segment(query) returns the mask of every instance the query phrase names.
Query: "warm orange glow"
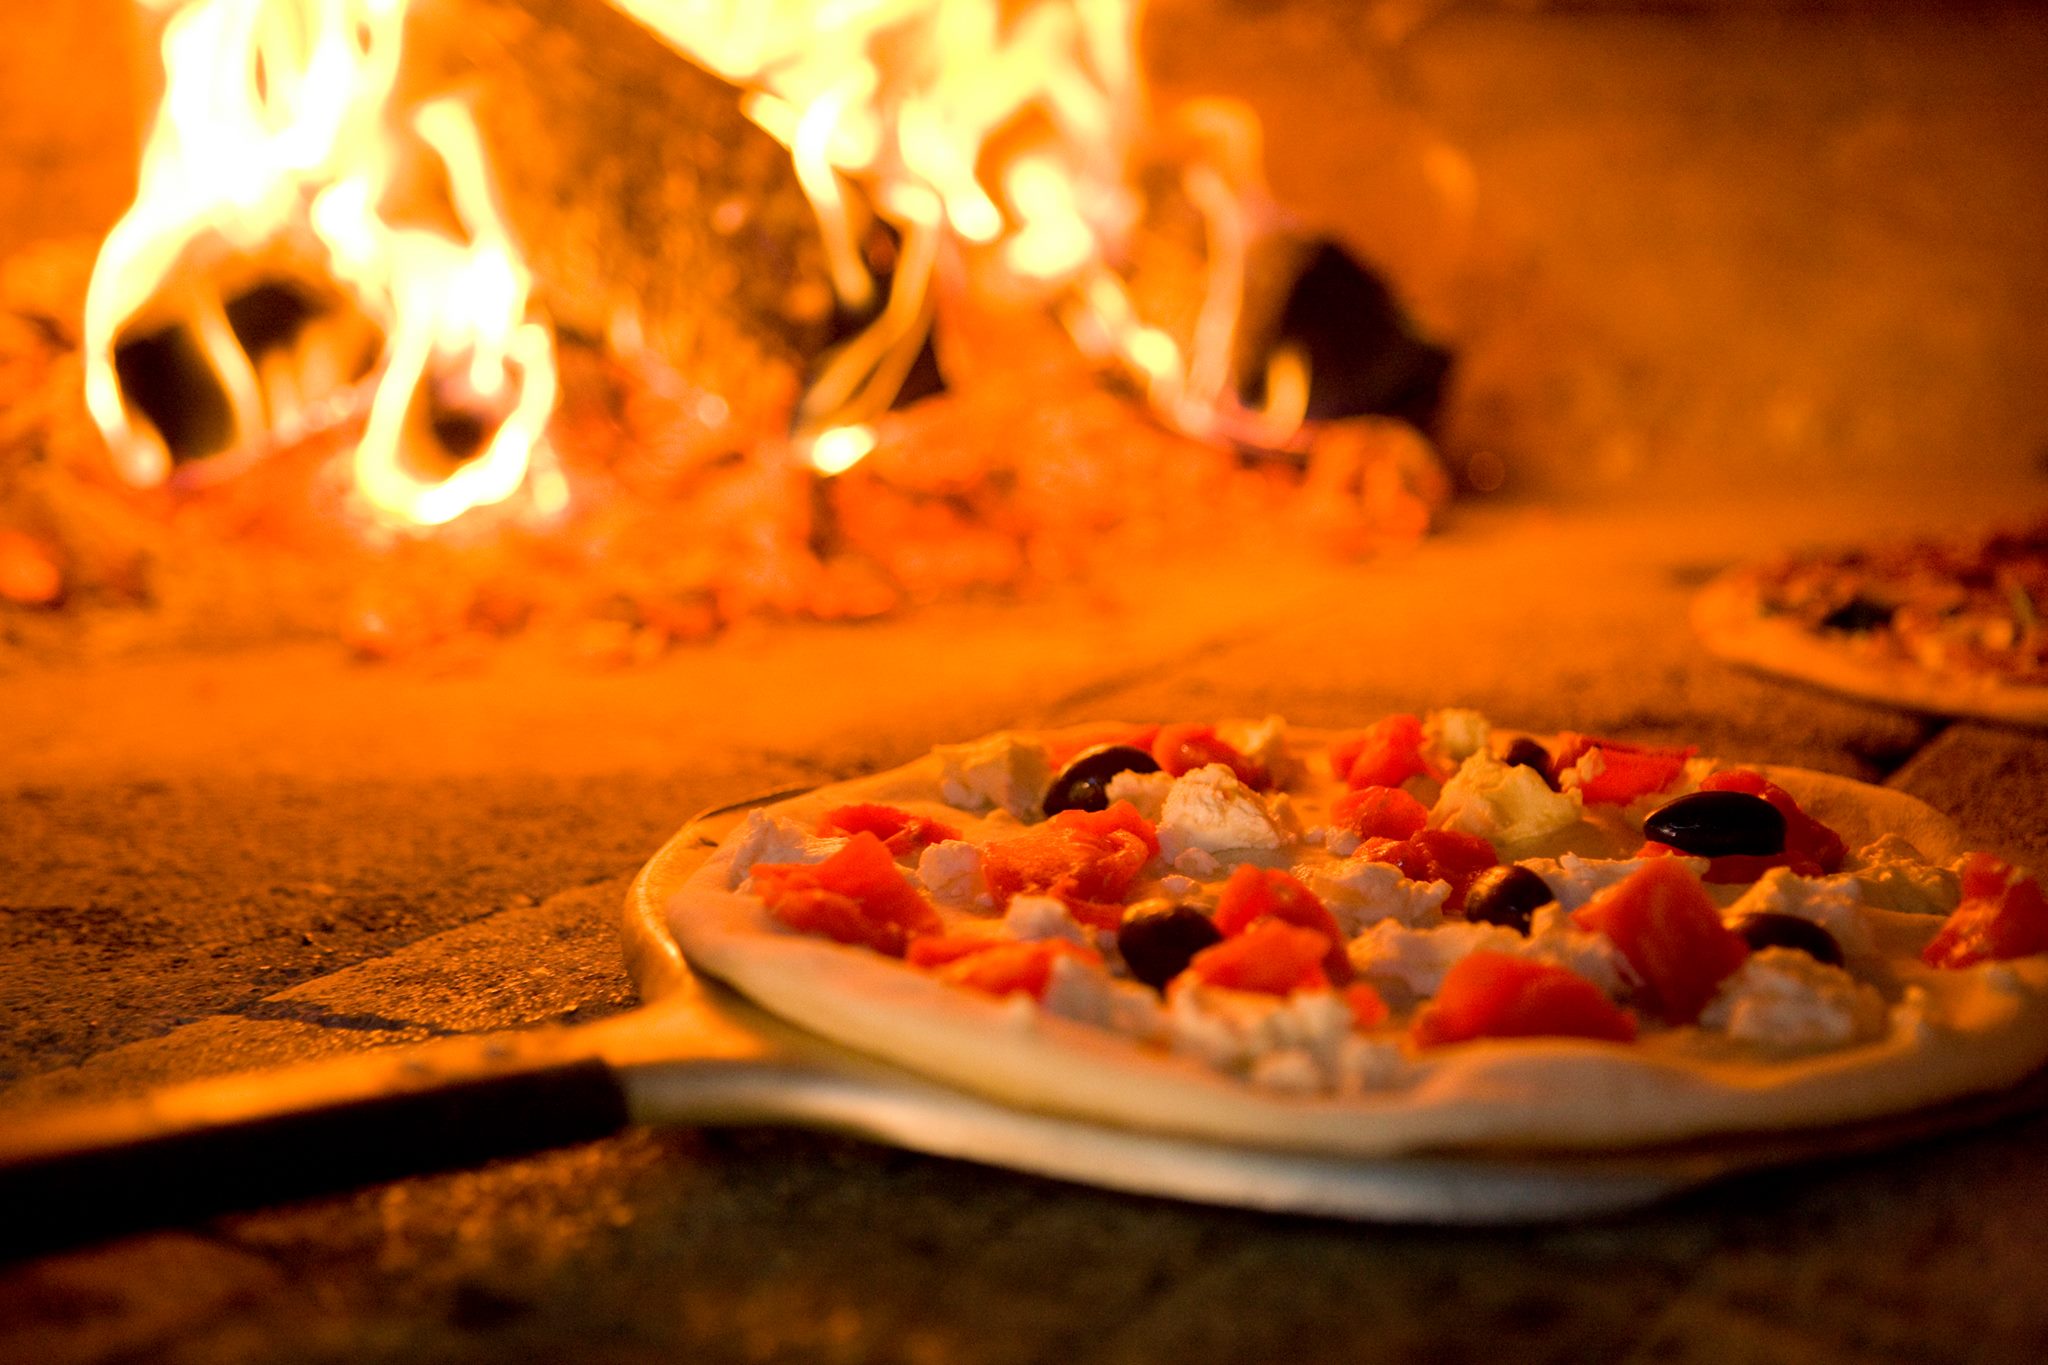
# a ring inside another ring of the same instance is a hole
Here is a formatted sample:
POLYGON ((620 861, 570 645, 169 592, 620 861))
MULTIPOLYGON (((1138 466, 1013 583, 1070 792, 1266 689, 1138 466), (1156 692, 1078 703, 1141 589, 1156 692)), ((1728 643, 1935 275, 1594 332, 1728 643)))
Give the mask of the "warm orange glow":
POLYGON ((253 360, 229 321, 232 292, 280 275, 339 289, 383 345, 363 384, 372 391, 355 466, 358 490, 385 521, 433 525, 507 497, 524 482, 556 395, 552 338, 529 308, 530 279, 505 232, 474 123, 460 102, 443 98, 406 111, 392 107, 407 0, 139 0, 169 18, 164 27, 165 97, 146 146, 136 201, 102 246, 87 301, 87 400, 125 478, 146 487, 170 476, 174 451, 124 390, 116 359, 127 338, 183 328, 225 394, 231 420, 222 445, 203 452, 209 466, 244 464, 284 441, 363 409, 344 336, 326 336, 318 316, 293 345, 253 360), (453 224, 392 223, 386 201, 408 165, 435 158, 446 175, 453 224), (429 409, 455 403, 477 432, 476 449, 447 449, 429 409))

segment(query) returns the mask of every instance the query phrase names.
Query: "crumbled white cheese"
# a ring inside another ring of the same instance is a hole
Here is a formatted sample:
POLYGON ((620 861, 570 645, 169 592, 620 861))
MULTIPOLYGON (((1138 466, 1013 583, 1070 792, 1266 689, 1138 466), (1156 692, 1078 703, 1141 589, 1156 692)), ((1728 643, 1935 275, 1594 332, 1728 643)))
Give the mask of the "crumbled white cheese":
POLYGON ((1428 713, 1423 722, 1425 755, 1445 768, 1455 768, 1473 754, 1486 750, 1491 742, 1491 725, 1480 711, 1466 708, 1443 708, 1428 713))
POLYGON ((1605 935, 1581 931, 1572 924, 1568 912, 1554 902, 1537 908, 1532 914, 1530 936, 1515 950, 1523 957, 1563 967, 1595 984, 1612 999, 1625 999, 1637 981, 1634 972, 1618 948, 1605 935))
MULTIPOLYGON (((1330 1089, 1337 1084, 1342 1051, 1353 1026, 1349 1005, 1333 991, 1299 991, 1284 999, 1266 994, 1236 991, 1187 980, 1170 991, 1166 1012, 1173 1050, 1199 1058, 1217 1069, 1251 1074, 1260 1084, 1259 1065, 1277 1054, 1292 1054, 1309 1061, 1316 1074, 1315 1089, 1330 1089)), ((1275 1063, 1280 1081, 1288 1079, 1292 1063, 1275 1063)))
POLYGON ((1754 954, 1724 982, 1699 1019, 1703 1028, 1725 1032, 1729 1037, 1777 1051, 1800 1052, 1823 1050, 1878 1036, 1886 1022, 1885 1004, 1876 991, 1843 971, 1790 948, 1767 948, 1754 954))
POLYGON ((1374 985, 1395 988, 1388 995, 1390 1005, 1434 996, 1451 966, 1472 951, 1483 949, 1513 953, 1523 947, 1523 937, 1507 927, 1480 923, 1457 922, 1426 929, 1409 929, 1391 920, 1379 921, 1349 943, 1347 951, 1354 968, 1374 985))
POLYGON ((1012 897, 1004 912, 1003 923, 1006 929, 1019 940, 1029 941, 1061 939, 1092 949, 1096 944, 1092 930, 1074 920, 1065 905, 1053 896, 1020 894, 1012 897))
POLYGON ((1286 841, 1285 832, 1259 794, 1243 784, 1226 764, 1209 764, 1179 777, 1166 797, 1157 830, 1164 858, 1177 865, 1182 852, 1193 849, 1212 854, 1228 850, 1281 848, 1286 841))
POLYGON ((1784 868, 1771 868, 1746 890, 1723 913, 1731 924, 1745 915, 1764 913, 1790 915, 1810 921, 1827 931, 1850 959, 1869 955, 1876 949, 1852 879, 1834 878, 1813 879, 1801 877, 1784 868))
POLYGON ((1188 848, 1179 853, 1171 862, 1177 872, 1189 878, 1200 880, 1212 879, 1221 869, 1222 865, 1210 852, 1197 848, 1188 848))
POLYGON ((1583 800, 1576 791, 1552 791, 1538 772, 1528 766, 1506 764, 1483 749, 1468 756, 1442 790, 1428 818, 1431 828, 1456 830, 1485 838, 1505 855, 1512 857, 1577 824, 1583 816, 1583 800))
POLYGON ((847 841, 843 838, 818 836, 797 822, 761 809, 749 813, 738 833, 729 874, 729 886, 736 888, 744 881, 755 863, 791 863, 814 864, 823 861, 844 847, 847 841))
POLYGON ((1294 762, 1286 744, 1286 721, 1278 715, 1270 715, 1257 722, 1225 721, 1218 725, 1218 737, 1247 758, 1263 767, 1277 781, 1283 781, 1294 762))
POLYGON ((1313 1094, 1325 1088, 1329 1083, 1313 1058, 1304 1050, 1288 1048, 1273 1051, 1258 1058, 1252 1065, 1247 1078, 1254 1086, 1289 1094, 1313 1094))
POLYGON ((1041 1004, 1048 1013, 1147 1041, 1162 1041, 1166 1035, 1166 1016, 1155 993, 1148 987, 1114 979, 1101 964, 1062 956, 1053 962, 1041 1004))
POLYGON ((1355 1033, 1345 1040, 1339 1055, 1337 1087, 1340 1093, 1351 1094, 1388 1089, 1404 1079, 1411 1065, 1398 1038, 1362 1036, 1355 1033))
POLYGON ((1349 858, 1363 843, 1362 837, 1353 831, 1339 827, 1318 826, 1310 829, 1304 836, 1304 843, 1323 846, 1333 855, 1339 858, 1349 858))
POLYGON ((952 906, 970 906, 982 898, 980 876, 980 851, 974 844, 960 840, 945 840, 928 846, 921 852, 916 868, 917 879, 931 898, 938 904, 952 906))
POLYGON ((971 743, 935 747, 934 752, 941 766, 940 793, 948 804, 962 809, 979 811, 996 805, 1025 821, 1038 817, 1052 777, 1049 758, 1043 745, 1008 734, 999 734, 971 743))
POLYGON ((1177 900, 1183 901, 1196 896, 1201 890, 1201 884, 1193 878, 1176 873, 1160 877, 1159 890, 1163 896, 1177 900))
MULTIPOLYGON (((1582 858, 1572 853, 1565 853, 1559 859, 1531 858, 1522 860, 1522 865, 1541 877, 1556 897, 1558 906, 1567 911, 1579 908, 1601 891, 1621 881, 1647 865, 1649 859, 1641 858, 1611 860, 1582 858)), ((1676 858, 1696 875, 1703 874, 1710 866, 1705 859, 1676 855, 1664 855, 1676 858)))
POLYGON ((1406 878, 1396 865, 1355 857, 1335 863, 1308 864, 1297 869, 1297 874, 1334 914, 1347 937, 1378 921, 1390 918, 1410 927, 1441 922, 1440 910, 1451 889, 1444 881, 1417 882, 1406 878))
POLYGON ((1127 801, 1147 820, 1156 824, 1161 818, 1166 800, 1176 780, 1165 772, 1146 773, 1123 771, 1112 776, 1105 789, 1109 802, 1127 801))
POLYGON ((1911 914, 1948 915, 1961 901, 1960 879, 1956 871, 1929 863, 1914 845, 1897 834, 1889 833, 1855 851, 1844 863, 1844 871, 1826 880, 1837 882, 1854 881, 1862 900, 1879 909, 1911 914))
POLYGON ((1576 792, 1604 772, 1606 767, 1604 755, 1598 747, 1589 747, 1574 763, 1557 774, 1559 785, 1562 790, 1576 792))

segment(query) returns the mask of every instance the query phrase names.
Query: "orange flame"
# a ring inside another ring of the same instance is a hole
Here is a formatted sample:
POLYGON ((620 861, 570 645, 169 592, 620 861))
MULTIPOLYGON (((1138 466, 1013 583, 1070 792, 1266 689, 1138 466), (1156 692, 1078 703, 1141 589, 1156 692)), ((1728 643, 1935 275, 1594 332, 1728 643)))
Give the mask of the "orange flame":
POLYGON ((165 94, 145 150, 136 200, 103 245, 88 294, 86 324, 87 400, 124 477, 141 487, 162 483, 175 460, 165 436, 125 391, 116 361, 124 340, 165 328, 184 328, 225 394, 232 430, 205 463, 232 468, 360 407, 344 347, 315 333, 283 355, 252 359, 230 324, 225 292, 269 271, 300 272, 340 288, 384 338, 355 467, 358 490, 383 518, 403 524, 439 524, 475 506, 502 501, 523 483, 556 396, 552 341, 545 326, 529 318, 530 277, 513 248, 491 189, 475 124, 459 101, 440 98, 404 114, 392 107, 407 0, 138 0, 164 15, 165 94), (384 206, 412 154, 432 154, 444 167, 456 226, 396 225, 384 206), (448 450, 435 436, 430 408, 438 390, 489 416, 492 428, 475 453, 448 450))

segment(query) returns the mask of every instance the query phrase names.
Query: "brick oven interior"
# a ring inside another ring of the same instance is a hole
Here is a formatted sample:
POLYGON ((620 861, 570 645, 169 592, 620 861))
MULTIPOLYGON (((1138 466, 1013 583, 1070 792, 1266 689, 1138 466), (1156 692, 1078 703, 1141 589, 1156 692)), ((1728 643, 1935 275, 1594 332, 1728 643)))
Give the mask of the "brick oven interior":
MULTIPOLYGON (((1437 446, 1457 493, 1428 537, 1366 556, 1177 544, 1046 582, 903 603, 859 623, 756 616, 640 657, 580 648, 574 629, 373 662, 277 601, 291 583, 221 583, 222 619, 195 588, 166 585, 163 610, 0 605, 0 1124, 44 1106, 455 1035, 607 1019, 635 1006, 615 927, 633 872, 694 812, 755 793, 843 778, 1004 726, 1267 714, 1333 727, 1456 702, 1533 731, 1568 728, 1840 773, 1915 794, 2018 862, 2048 859, 2048 739, 2033 729, 1917 715, 1763 677, 1707 658, 1684 624, 1689 593, 1727 564, 1797 546, 2018 522, 2039 516, 2048 426, 2038 338, 2048 307, 2048 17, 2022 6, 1753 0, 1558 2, 1156 0, 1140 48, 1156 96, 1237 96, 1260 115, 1274 200, 1376 265, 1455 362, 1437 446)), ((650 1131, 44 1253, 0 1268, 0 1355, 24 1359, 704 1358, 963 1361, 1551 1358, 1770 1359, 2032 1359, 2048 1332, 2048 1301, 2002 1290, 2047 1255, 2038 1116, 1923 1147, 1728 1185, 1613 1223, 1490 1233, 1371 1229, 1144 1200, 789 1130, 650 1131)), ((98 240, 128 203, 152 76, 125 0, 84 0, 0 17, 0 303, 38 296, 67 245, 98 240)), ((618 295, 647 300, 651 319, 692 317, 660 199, 630 176, 660 174, 674 130, 650 127, 575 195, 578 167, 528 157, 530 223, 555 231, 551 289, 601 323, 618 295)), ((553 0, 465 0, 480 29, 544 69, 552 53, 615 53, 636 81, 697 82, 616 14, 553 0)), ((569 67, 527 117, 607 97, 630 119, 636 85, 569 67)), ((666 344, 708 367, 734 363, 720 333, 677 320, 666 344)))

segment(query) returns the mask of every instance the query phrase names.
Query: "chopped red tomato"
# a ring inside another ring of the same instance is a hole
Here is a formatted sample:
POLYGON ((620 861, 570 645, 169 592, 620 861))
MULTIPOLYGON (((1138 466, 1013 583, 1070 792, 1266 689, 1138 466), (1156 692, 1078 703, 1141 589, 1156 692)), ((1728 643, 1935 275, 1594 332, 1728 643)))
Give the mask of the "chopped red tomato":
POLYGON ((1051 817, 1050 824, 1075 830, 1092 838, 1105 839, 1117 831, 1133 834, 1144 843, 1150 857, 1159 853, 1159 843, 1154 825, 1143 817, 1129 801, 1117 801, 1098 813, 1078 809, 1063 811, 1051 817))
POLYGON ((1966 858, 1962 869, 1964 898, 1921 955, 1926 964, 1940 968, 1961 968, 1988 961, 2000 961, 2048 952, 2048 900, 2037 881, 1989 854, 1973 853, 1966 858))
POLYGON ((1376 990, 1368 983, 1358 982, 1345 987, 1343 997, 1351 1013, 1353 1030, 1369 1031, 1384 1023, 1390 1015, 1390 1008, 1376 990))
POLYGON ((1498 853, 1485 838, 1458 831, 1424 829, 1404 840, 1379 838, 1367 839, 1357 852, 1370 861, 1394 864, 1408 879, 1420 881, 1443 880, 1452 888, 1443 908, 1449 914, 1462 909, 1468 889, 1481 872, 1498 864, 1498 853))
POLYGON ((1339 797, 1332 807, 1332 823, 1363 838, 1408 839, 1423 829, 1427 822, 1427 809, 1417 799, 1398 787, 1367 786, 1354 789, 1339 797))
POLYGON ((1321 967, 1329 981, 1342 985, 1351 979, 1352 969, 1344 948, 1344 935, 1334 916, 1307 886, 1286 872, 1242 864, 1236 868, 1221 890, 1212 922, 1225 937, 1238 936, 1263 919, 1274 919, 1319 933, 1329 945, 1321 967))
POLYGON ((1685 761, 1697 753, 1696 747, 1662 748, 1562 732, 1553 761, 1552 777, 1558 780, 1590 753, 1598 754, 1598 772, 1580 782, 1578 788, 1584 801, 1594 804, 1625 804, 1635 798, 1669 789, 1683 773, 1685 761))
POLYGON ((1155 724, 1139 726, 1103 724, 1081 727, 1061 733, 1048 743, 1048 759, 1055 770, 1063 769, 1071 759, 1085 750, 1107 745, 1127 746, 1150 752, 1161 727, 1155 724))
POLYGON ((1055 962, 1063 957, 1089 962, 1100 962, 1098 955, 1067 940, 1001 941, 985 949, 956 958, 935 970, 941 979, 993 996, 1021 993, 1042 1000, 1055 962))
POLYGON ((868 947, 890 956, 902 956, 911 938, 939 932, 942 926, 937 912, 897 866, 884 844, 872 833, 854 834, 843 848, 818 864, 755 864, 750 871, 752 886, 774 916, 793 929, 868 947))
POLYGON ((1563 967, 1490 950, 1470 952, 1449 969, 1435 997, 1417 1015, 1410 1032, 1418 1047, 1430 1047, 1485 1037, 1582 1037, 1623 1042, 1633 1041, 1637 1030, 1633 1017, 1610 1001, 1592 982, 1563 967))
POLYGON ((1658 858, 1595 896, 1571 916, 1579 928, 1603 934, 1614 943, 1642 983, 1649 1005, 1670 1024, 1686 1024, 1695 1021, 1724 979, 1744 963, 1750 951, 1743 939, 1725 926, 1716 907, 1698 880, 1678 861, 1658 858))
POLYGON ((946 932, 917 938, 911 941, 905 954, 905 960, 915 967, 934 968, 1012 941, 986 932, 946 932))
POLYGON ((1152 755, 1166 773, 1176 777, 1210 764, 1222 764, 1229 767, 1246 786, 1262 790, 1270 785, 1270 775, 1264 766, 1221 739, 1213 726, 1192 724, 1173 724, 1160 727, 1151 747, 1152 755))
POLYGON ((933 843, 961 838, 960 831, 940 821, 882 804, 863 803, 837 807, 821 816, 817 829, 821 835, 850 835, 862 832, 873 833, 897 857, 916 852, 933 843))
POLYGON ((1303 989, 1327 989, 1330 983, 1321 965, 1331 947, 1330 940, 1320 933, 1268 917, 1251 924, 1243 933, 1195 953, 1183 975, 1219 987, 1284 996, 1303 989))
POLYGON ((1352 788, 1375 786, 1397 787, 1408 778, 1424 774, 1428 769, 1421 753, 1424 737, 1420 719, 1413 714, 1399 713, 1385 717, 1362 731, 1332 743, 1330 753, 1333 773, 1352 788))
POLYGON ((982 873, 999 910, 1018 894, 1046 894, 1060 899, 1077 920, 1098 928, 1114 929, 1122 920, 1122 896, 1158 847, 1150 826, 1127 802, 1120 802, 1099 813, 1067 812, 1025 833, 986 845, 982 851, 982 873))

